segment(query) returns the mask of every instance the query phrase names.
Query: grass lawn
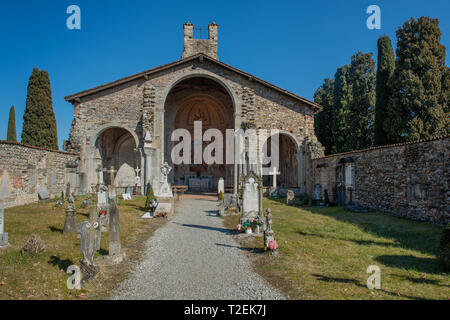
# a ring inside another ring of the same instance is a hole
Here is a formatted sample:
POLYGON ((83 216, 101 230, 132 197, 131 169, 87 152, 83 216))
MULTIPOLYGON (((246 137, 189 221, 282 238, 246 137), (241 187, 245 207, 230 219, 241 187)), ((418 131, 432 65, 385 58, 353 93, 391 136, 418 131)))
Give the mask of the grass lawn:
MULTIPOLYGON (((294 299, 450 299, 450 275, 443 273, 442 261, 439 257, 439 242, 441 238, 443 227, 389 216, 385 214, 372 212, 366 213, 356 213, 345 211, 342 207, 304 209, 286 206, 283 201, 264 199, 264 208, 271 208, 273 216, 273 228, 280 252, 278 256, 269 257, 265 254, 251 254, 256 270, 270 282, 281 289, 294 299), (381 270, 381 290, 370 290, 365 286, 369 275, 365 273, 369 265, 377 265, 381 270)), ((226 226, 235 229, 239 216, 226 217, 226 226)), ((251 243, 243 244, 248 247, 262 248, 262 239, 257 239, 251 243)))
MULTIPOLYGON (((127 253, 126 259, 119 265, 101 268, 101 272, 88 286, 88 290, 68 290, 66 284, 69 275, 65 273, 68 266, 74 264, 79 266, 79 262, 82 256, 80 249, 80 241, 75 234, 62 235, 65 217, 64 208, 55 207, 55 202, 39 203, 5 209, 5 232, 9 233, 9 246, 0 250, 0 299, 99 299, 107 297, 109 292, 122 280, 126 277, 130 267, 140 258, 140 252, 146 239, 152 235, 153 231, 164 223, 165 219, 139 219, 144 210, 145 197, 140 196, 128 201, 120 200, 119 213, 122 249, 127 253), (47 247, 44 251, 36 255, 22 254, 21 249, 27 241, 28 236, 33 233, 39 235, 47 247)), ((86 197, 81 197, 75 202, 77 210, 77 223, 88 219, 88 208, 81 208, 81 200, 86 197)), ((102 233, 101 250, 96 255, 108 255, 108 233, 102 233)))

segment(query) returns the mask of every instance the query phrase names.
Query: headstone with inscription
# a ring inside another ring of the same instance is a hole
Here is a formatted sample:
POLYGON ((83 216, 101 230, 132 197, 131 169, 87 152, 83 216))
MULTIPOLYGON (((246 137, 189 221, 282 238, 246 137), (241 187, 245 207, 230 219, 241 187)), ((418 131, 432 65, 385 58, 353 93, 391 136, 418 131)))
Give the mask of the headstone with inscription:
POLYGON ((157 195, 158 197, 167 198, 172 198, 173 196, 172 190, 168 182, 168 175, 170 172, 172 168, 169 166, 167 162, 165 162, 160 168, 160 169, 162 176, 162 180, 160 186, 159 191, 157 195))
POLYGON ((242 200, 242 211, 241 224, 247 221, 251 221, 258 216, 261 216, 262 210, 262 183, 261 178, 256 175, 253 171, 250 171, 248 175, 244 179, 244 184, 242 200))
POLYGON ((112 263, 120 263, 124 257, 121 252, 120 233, 119 208, 116 201, 112 199, 110 206, 110 210, 109 214, 110 218, 109 243, 109 257, 112 263))
POLYGON ((101 231, 103 232, 107 232, 107 227, 109 223, 108 205, 107 200, 108 196, 107 194, 108 188, 104 185, 100 185, 97 194, 97 210, 102 213, 100 215, 100 219, 101 231))
POLYGON ((312 205, 315 206, 320 206, 320 205, 322 202, 322 188, 320 184, 315 184, 314 187, 314 193, 312 199, 312 205))

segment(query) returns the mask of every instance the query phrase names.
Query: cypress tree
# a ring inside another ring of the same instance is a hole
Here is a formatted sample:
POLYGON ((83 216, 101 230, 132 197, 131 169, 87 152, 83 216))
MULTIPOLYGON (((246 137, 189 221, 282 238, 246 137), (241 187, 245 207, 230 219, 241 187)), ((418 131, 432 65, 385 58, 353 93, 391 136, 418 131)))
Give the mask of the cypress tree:
POLYGON ((332 125, 333 131, 333 140, 332 153, 337 153, 350 151, 347 140, 347 136, 349 129, 347 122, 347 117, 349 105, 352 100, 352 91, 349 82, 349 65, 345 65, 345 66, 338 68, 335 74, 333 98, 333 121, 332 125))
POLYGON ((57 131, 55 115, 53 110, 52 103, 51 90, 49 76, 47 71, 39 71, 38 68, 34 68, 29 79, 27 96, 22 135, 22 143, 42 147, 54 149, 58 149, 57 138, 57 131))
POLYGON ((375 72, 375 62, 372 58, 373 53, 365 53, 359 52, 352 56, 349 71, 349 82, 352 92, 352 99, 348 106, 348 112, 346 118, 348 129, 346 138, 348 142, 348 151, 364 149, 372 146, 373 140, 374 111, 375 103, 375 83, 376 79, 375 72))
POLYGON ((7 140, 13 142, 17 142, 16 130, 15 119, 15 111, 14 106, 11 106, 9 114, 8 128, 7 133, 7 140))
POLYGON ((387 133, 388 141, 390 143, 430 138, 436 135, 449 133, 448 90, 448 69, 445 64, 445 47, 440 44, 441 34, 438 20, 427 17, 422 17, 417 20, 413 18, 406 22, 397 31, 396 67, 392 81, 393 93, 389 101, 387 116, 384 127, 387 133))
POLYGON ((391 96, 392 92, 390 87, 395 68, 395 58, 390 38, 387 36, 383 36, 378 39, 377 45, 378 49, 376 81, 376 97, 375 114, 374 137, 374 145, 377 146, 383 145, 387 143, 386 133, 383 126, 386 116, 386 111, 390 96, 391 96))
POLYGON ((314 95, 314 101, 322 105, 323 109, 321 112, 315 115, 315 125, 316 135, 318 139, 325 148, 325 154, 327 155, 332 152, 333 140, 333 103, 334 83, 333 79, 326 78, 322 86, 317 89, 314 95))

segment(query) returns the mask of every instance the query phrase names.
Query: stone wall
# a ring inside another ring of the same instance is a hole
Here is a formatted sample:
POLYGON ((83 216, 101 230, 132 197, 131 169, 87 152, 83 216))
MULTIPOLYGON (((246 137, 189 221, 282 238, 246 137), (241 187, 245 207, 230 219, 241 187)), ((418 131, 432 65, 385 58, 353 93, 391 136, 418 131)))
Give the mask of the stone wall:
MULTIPOLYGON (((60 195, 61 191, 65 191, 65 186, 69 179, 69 172, 73 170, 65 165, 70 161, 74 161, 78 158, 78 154, 58 151, 35 147, 13 142, 0 141, 0 181, 5 175, 8 181, 9 194, 4 206, 9 207, 31 203, 38 200, 38 190, 45 187, 52 199, 56 195, 60 195)), ((72 187, 78 181, 72 181, 72 187)))
POLYGON ((333 155, 312 160, 312 173, 309 177, 312 185, 320 184, 322 188, 322 197, 326 189, 332 202, 336 202, 344 197, 344 202, 348 204, 351 198, 356 205, 370 209, 388 213, 393 215, 410 219, 443 224, 450 222, 450 190, 449 186, 450 176, 450 135, 426 141, 379 147, 360 151, 333 155), (353 184, 353 188, 349 187, 353 184))

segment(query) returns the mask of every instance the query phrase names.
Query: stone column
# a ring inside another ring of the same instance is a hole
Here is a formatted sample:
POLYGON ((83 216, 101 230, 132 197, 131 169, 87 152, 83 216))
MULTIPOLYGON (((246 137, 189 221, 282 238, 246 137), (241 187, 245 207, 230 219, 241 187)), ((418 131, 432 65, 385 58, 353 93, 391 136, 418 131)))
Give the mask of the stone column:
POLYGON ((149 145, 145 146, 144 144, 145 164, 145 176, 144 189, 144 193, 147 194, 149 186, 152 184, 151 177, 152 179, 152 157, 154 156, 155 150, 151 147, 149 145))
POLYGON ((303 164, 302 158, 303 156, 302 149, 300 146, 297 151, 297 184, 300 190, 300 193, 303 193, 304 186, 303 181, 303 175, 302 162, 303 164))

